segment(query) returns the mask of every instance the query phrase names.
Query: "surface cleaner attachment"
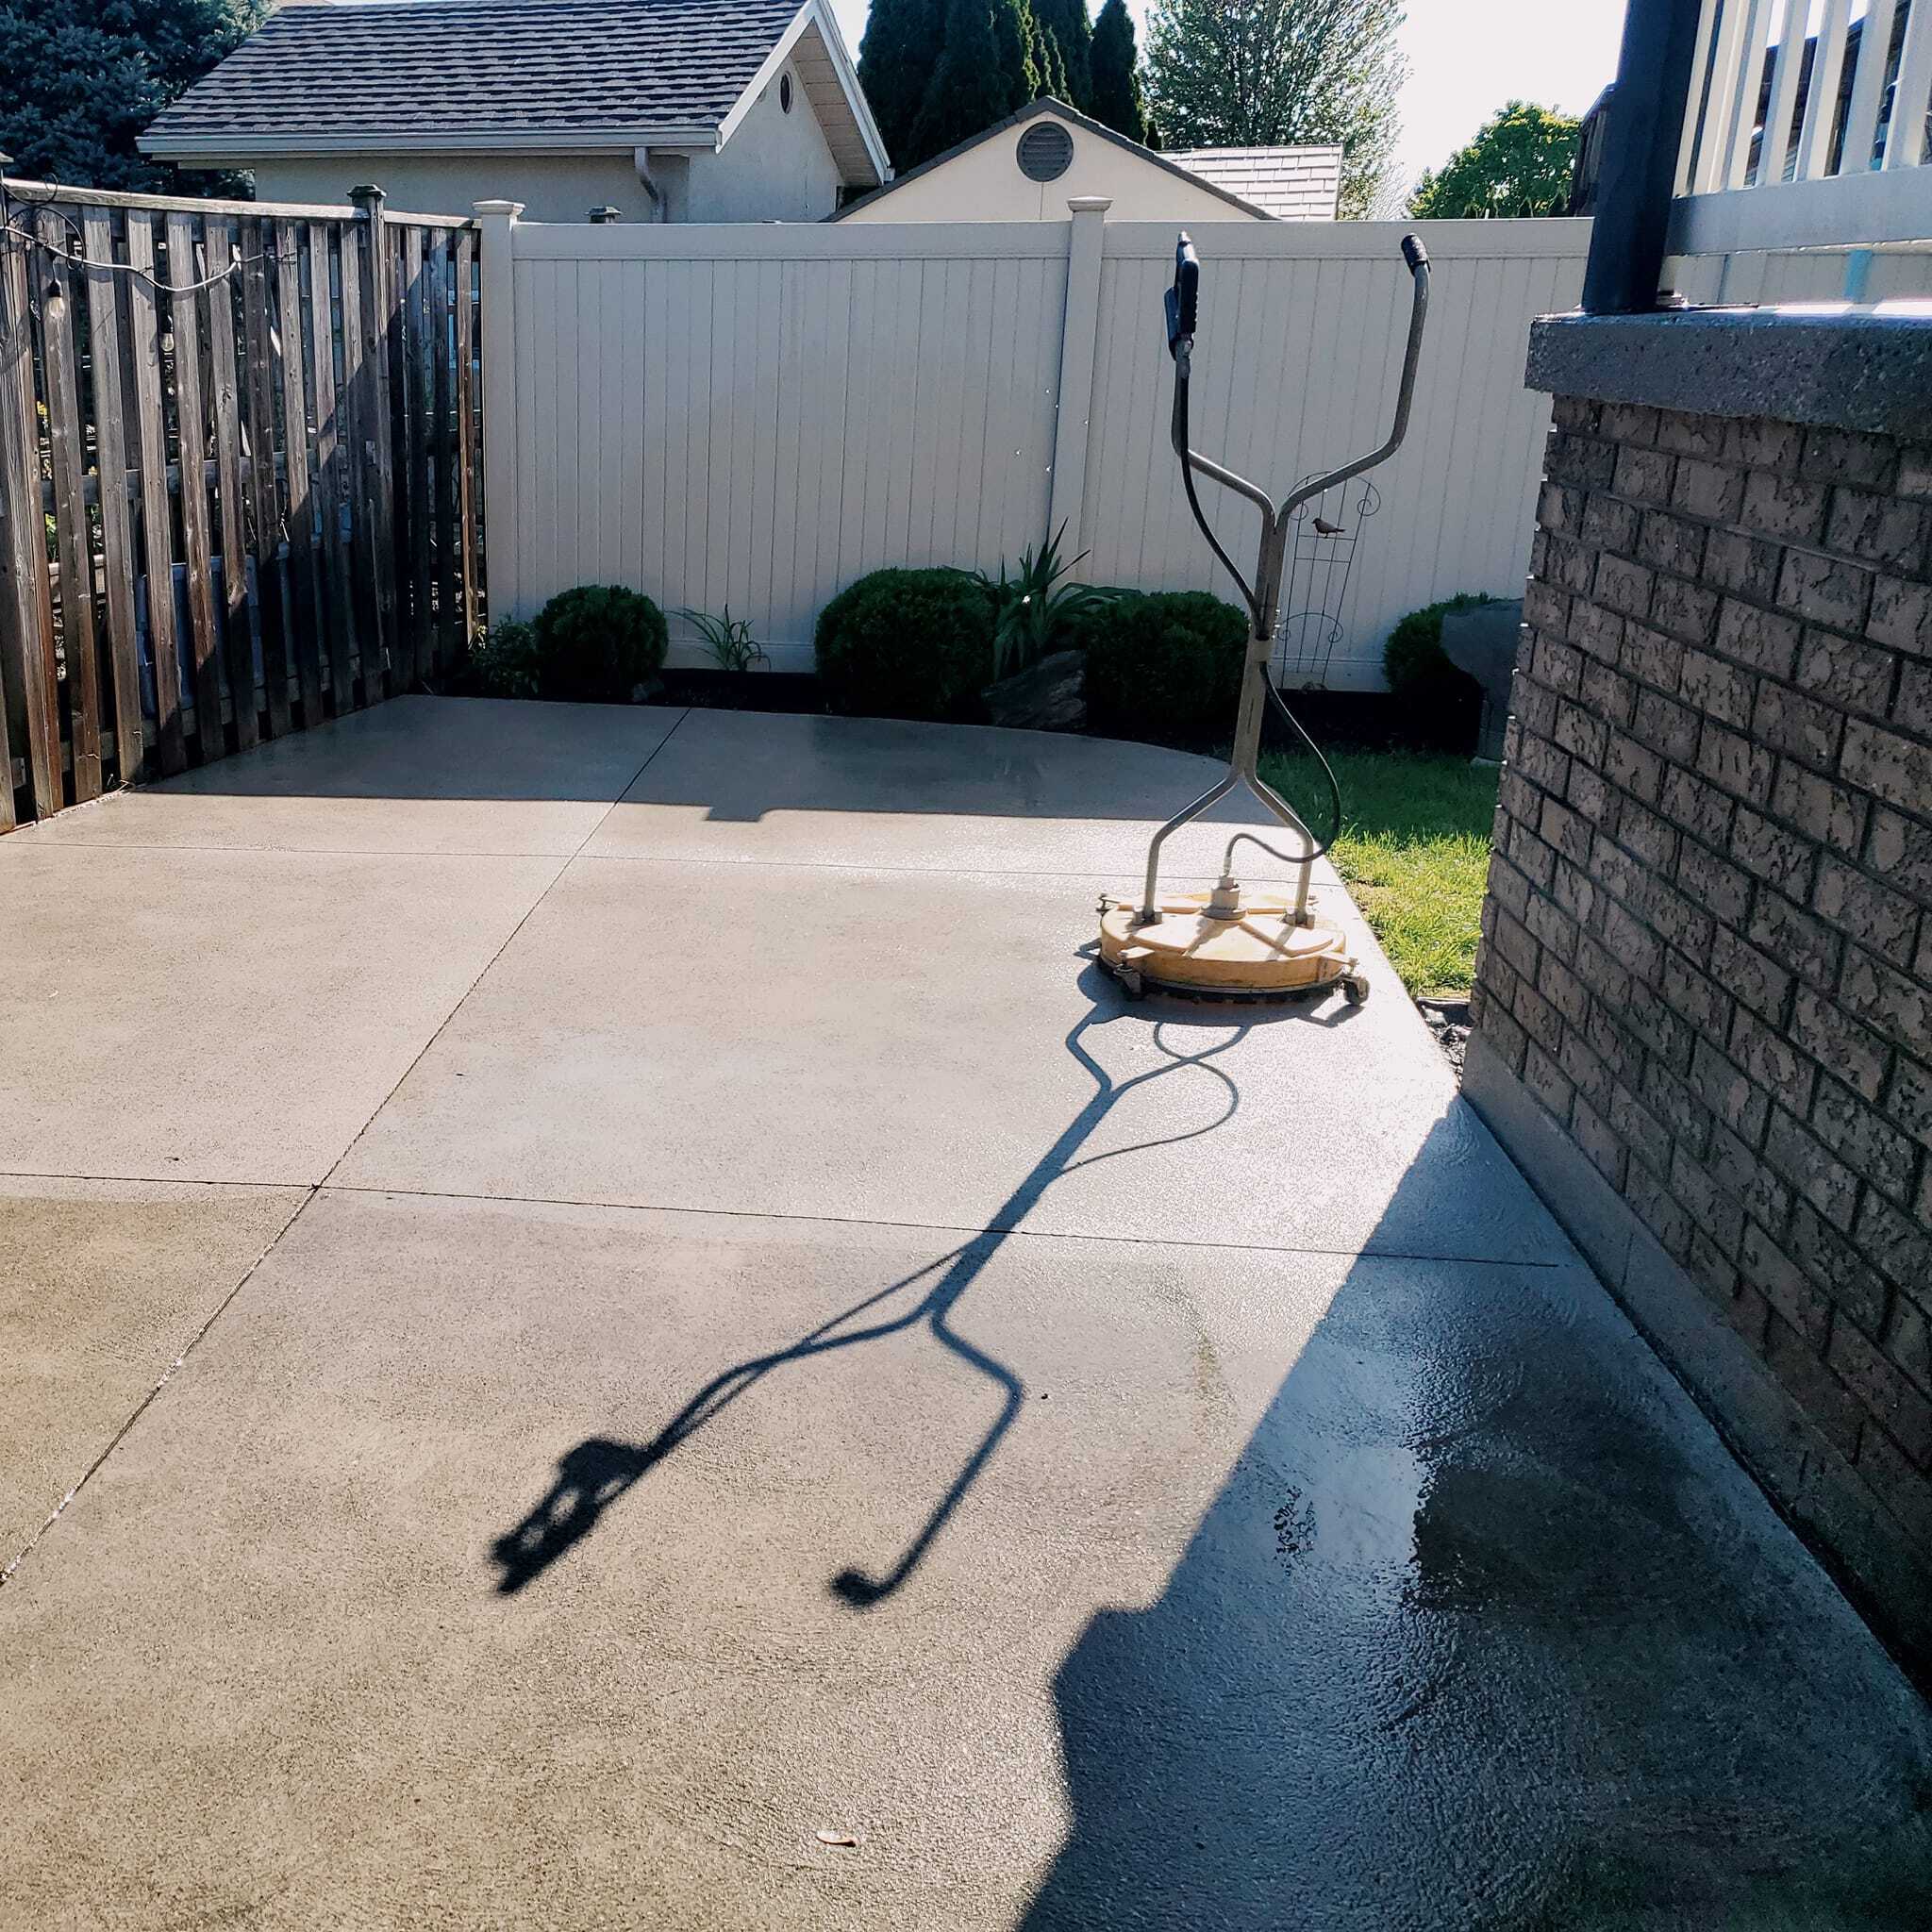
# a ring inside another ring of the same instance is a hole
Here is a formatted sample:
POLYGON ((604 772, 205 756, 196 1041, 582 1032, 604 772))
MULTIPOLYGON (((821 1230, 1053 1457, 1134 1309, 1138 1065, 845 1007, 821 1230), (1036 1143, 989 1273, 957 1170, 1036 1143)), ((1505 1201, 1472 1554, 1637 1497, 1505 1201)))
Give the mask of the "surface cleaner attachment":
POLYGON ((1101 899, 1100 958, 1131 997, 1154 989, 1210 999, 1268 1000, 1312 994, 1339 984, 1351 1001, 1365 999, 1369 986, 1340 925, 1317 916, 1310 886, 1312 867, 1341 829, 1341 807, 1332 770, 1268 677, 1288 536, 1297 509, 1383 462, 1400 446, 1407 427, 1427 308, 1430 265, 1419 238, 1405 236, 1400 248, 1412 278, 1411 313, 1392 429, 1378 449, 1299 486, 1277 508, 1267 491, 1189 447, 1189 392, 1198 309, 1200 269, 1194 249, 1185 232, 1177 239, 1175 276, 1165 297, 1169 346, 1175 367, 1172 434, 1191 510, 1214 555, 1239 586, 1252 620, 1227 773, 1156 833, 1147 851, 1143 893, 1138 902, 1101 899), (1219 882, 1210 893, 1162 897, 1158 886, 1159 854, 1169 836, 1208 809, 1239 785, 1244 785, 1295 838, 1297 850, 1283 853, 1245 829, 1234 832, 1224 856, 1219 882), (1271 703, 1314 755, 1329 785, 1333 820, 1327 838, 1318 841, 1294 809, 1257 774, 1262 716, 1271 703), (1216 538, 1195 493, 1196 473, 1249 500, 1260 513, 1261 529, 1253 582, 1243 575, 1216 538), (1235 847, 1246 842, 1291 867, 1294 883, 1290 892, 1244 891, 1234 871, 1235 847))

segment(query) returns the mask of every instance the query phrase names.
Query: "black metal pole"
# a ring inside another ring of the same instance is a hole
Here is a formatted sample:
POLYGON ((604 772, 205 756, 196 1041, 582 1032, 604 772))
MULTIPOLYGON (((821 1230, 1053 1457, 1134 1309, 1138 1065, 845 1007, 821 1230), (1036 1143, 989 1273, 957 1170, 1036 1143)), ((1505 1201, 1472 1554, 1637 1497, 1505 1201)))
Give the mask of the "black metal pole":
POLYGON ((1584 312, 1595 314, 1645 313, 1655 309, 1666 244, 1674 174, 1695 52, 1700 0, 1628 0, 1615 87, 1607 107, 1607 128, 1582 302, 1584 312))

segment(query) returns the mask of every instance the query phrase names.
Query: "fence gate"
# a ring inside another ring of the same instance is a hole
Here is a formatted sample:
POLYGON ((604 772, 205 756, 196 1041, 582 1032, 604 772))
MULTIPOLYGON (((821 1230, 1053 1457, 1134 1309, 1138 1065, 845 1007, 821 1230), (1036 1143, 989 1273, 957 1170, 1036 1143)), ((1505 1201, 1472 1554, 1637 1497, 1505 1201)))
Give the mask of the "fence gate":
POLYGON ((465 220, 389 213, 375 192, 352 208, 308 208, 145 196, 0 182, 0 832, 148 774, 170 774, 417 687, 458 662, 481 617, 481 499, 476 232, 465 220))

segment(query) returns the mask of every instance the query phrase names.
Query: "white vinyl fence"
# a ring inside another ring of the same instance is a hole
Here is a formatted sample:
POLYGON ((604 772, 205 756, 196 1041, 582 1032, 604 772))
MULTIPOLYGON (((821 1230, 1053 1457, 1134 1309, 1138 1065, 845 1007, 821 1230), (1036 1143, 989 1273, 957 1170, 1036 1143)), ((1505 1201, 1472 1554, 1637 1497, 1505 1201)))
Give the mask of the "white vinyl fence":
MULTIPOLYGON (((748 617, 779 669, 808 669, 813 621, 832 593, 881 565, 997 567, 1064 523, 1089 582, 1230 592, 1190 521, 1167 432, 1173 389, 1160 309, 1175 237, 1170 226, 1107 222, 1103 204, 1078 204, 1069 223, 683 226, 521 225, 502 204, 483 204, 488 490, 492 610, 527 616, 558 591, 594 580, 635 585, 662 604, 748 617)), ((1522 384, 1529 320, 1575 304, 1587 248, 1587 221, 1422 223, 1435 270, 1430 321, 1410 438, 1364 505, 1359 485, 1321 508, 1341 537, 1303 533, 1279 662, 1286 682, 1375 689, 1386 631, 1408 608, 1464 589, 1517 595, 1525 569, 1548 407, 1522 384)), ((1398 224, 1208 224, 1193 229, 1205 276, 1195 367, 1195 444, 1277 490, 1378 442, 1386 432, 1408 305, 1398 224)), ((1236 499, 1203 490, 1237 558, 1253 543, 1253 518, 1236 499)), ((674 662, 696 658, 674 620, 674 662)))

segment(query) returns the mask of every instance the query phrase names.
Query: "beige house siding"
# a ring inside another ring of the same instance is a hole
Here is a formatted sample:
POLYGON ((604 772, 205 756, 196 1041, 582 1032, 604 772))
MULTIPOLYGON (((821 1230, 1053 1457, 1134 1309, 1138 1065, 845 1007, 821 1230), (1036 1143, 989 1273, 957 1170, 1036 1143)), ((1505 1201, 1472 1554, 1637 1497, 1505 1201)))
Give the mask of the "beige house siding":
MULTIPOLYGON (((408 153, 373 148, 367 151, 252 158, 239 153, 229 165, 253 169, 258 199, 341 204, 354 186, 374 181, 397 209, 466 214, 477 199, 511 199, 524 203, 526 222, 583 222, 592 207, 615 207, 624 222, 649 222, 658 218, 635 169, 632 151, 542 154, 506 152, 408 153)), ((774 76, 722 150, 665 157, 653 175, 667 193, 670 220, 705 222, 815 221, 834 211, 841 172, 805 88, 788 64, 793 86, 791 112, 781 108, 779 78, 774 76)))
POLYGON ((693 158, 690 167, 688 210, 679 218, 697 222, 817 221, 836 208, 841 173, 801 81, 792 74, 792 106, 789 114, 781 108, 779 80, 773 79, 720 152, 693 158))
POLYGON ((1067 172, 1050 182, 1035 182, 1023 174, 1015 155, 1019 142, 1042 117, 1034 117, 938 164, 846 213, 845 222, 1029 221, 1066 220, 1069 198, 1104 195, 1112 199, 1111 219, 1122 221, 1225 222, 1257 220, 1221 195, 1079 125, 1052 117, 1071 136, 1074 155, 1067 172))
POLYGON ((350 187, 372 182, 383 188, 393 208, 466 215, 476 200, 501 198, 524 202, 526 221, 583 222, 591 207, 615 206, 626 222, 652 220, 651 204, 627 154, 529 155, 489 153, 408 154, 373 151, 239 158, 234 165, 252 167, 258 200, 335 204, 346 200, 350 187))

